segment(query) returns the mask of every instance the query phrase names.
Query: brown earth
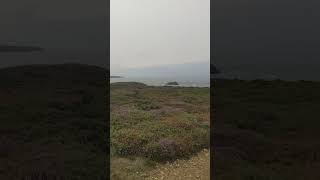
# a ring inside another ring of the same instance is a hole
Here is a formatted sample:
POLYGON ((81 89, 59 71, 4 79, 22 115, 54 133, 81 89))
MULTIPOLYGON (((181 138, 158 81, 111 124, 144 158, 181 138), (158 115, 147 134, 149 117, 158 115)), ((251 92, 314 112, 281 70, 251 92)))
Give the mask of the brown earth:
POLYGON ((172 163, 168 163, 164 165, 160 165, 158 166, 148 174, 151 174, 145 179, 150 180, 209 180, 210 178, 210 151, 206 149, 199 153, 195 156, 187 160, 178 160, 172 163))

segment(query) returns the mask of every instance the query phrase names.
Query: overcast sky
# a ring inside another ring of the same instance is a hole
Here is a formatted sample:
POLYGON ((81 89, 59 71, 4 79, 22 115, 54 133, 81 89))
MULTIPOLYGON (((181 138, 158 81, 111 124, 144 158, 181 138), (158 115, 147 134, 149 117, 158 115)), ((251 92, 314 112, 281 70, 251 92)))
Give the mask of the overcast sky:
POLYGON ((270 74, 275 75, 279 78, 290 79, 287 77, 298 77, 309 80, 316 76, 320 77, 319 69, 320 47, 320 2, 313 0, 214 0, 214 7, 211 11, 213 12, 214 31, 212 31, 214 52, 213 63, 224 72, 237 72, 270 74))
POLYGON ((0 32, 0 44, 5 44, 9 42, 16 42, 19 44, 33 45, 38 45, 44 48, 74 48, 91 49, 96 48, 105 49, 107 29, 110 29, 106 26, 107 12, 106 10, 107 4, 105 0, 92 0, 89 2, 86 0, 43 0, 5 0, 1 2, 0 11, 0 23, 1 27, 0 32))
POLYGON ((111 72, 115 73, 127 68, 137 68, 152 67, 164 65, 203 62, 209 63, 210 57, 210 0, 111 0, 111 22, 110 26, 111 34, 111 72))

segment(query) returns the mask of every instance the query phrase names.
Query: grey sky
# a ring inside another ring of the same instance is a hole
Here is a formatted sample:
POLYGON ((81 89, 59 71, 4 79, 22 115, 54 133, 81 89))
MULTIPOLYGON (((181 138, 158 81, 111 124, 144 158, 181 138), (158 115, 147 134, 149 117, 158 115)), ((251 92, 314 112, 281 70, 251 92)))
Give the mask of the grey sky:
POLYGON ((320 76, 319 70, 320 66, 320 32, 320 25, 319 21, 320 15, 320 2, 312 0, 257 0, 215 0, 212 12, 214 12, 213 20, 214 31, 212 31, 214 52, 214 63, 222 72, 238 74, 250 74, 251 78, 266 74, 286 79, 303 79, 310 80, 320 76))
POLYGON ((209 62, 210 56, 210 0, 111 0, 111 22, 110 26, 111 34, 111 72, 117 73, 126 68, 138 68, 174 64, 178 64, 200 62, 209 62))

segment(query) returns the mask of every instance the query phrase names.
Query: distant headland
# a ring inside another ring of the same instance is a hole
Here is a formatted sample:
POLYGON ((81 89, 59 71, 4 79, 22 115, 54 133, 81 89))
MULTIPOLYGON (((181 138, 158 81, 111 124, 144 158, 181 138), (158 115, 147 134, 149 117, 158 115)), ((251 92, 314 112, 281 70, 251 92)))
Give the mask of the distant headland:
POLYGON ((36 51, 40 52, 45 50, 44 49, 40 47, 32 46, 22 46, 6 45, 0 45, 0 52, 31 52, 36 51))
POLYGON ((124 78, 121 76, 110 76, 110 78, 124 78))

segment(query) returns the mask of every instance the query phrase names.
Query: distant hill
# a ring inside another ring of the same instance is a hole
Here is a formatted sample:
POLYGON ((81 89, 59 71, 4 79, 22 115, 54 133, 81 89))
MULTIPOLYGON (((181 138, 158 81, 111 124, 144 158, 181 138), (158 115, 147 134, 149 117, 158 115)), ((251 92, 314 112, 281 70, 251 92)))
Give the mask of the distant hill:
POLYGON ((110 76, 110 78, 124 78, 121 76, 110 76))
POLYGON ((4 45, 0 45, 0 52, 26 52, 39 51, 43 51, 44 49, 39 47, 33 46, 20 46, 4 45))
POLYGON ((103 84, 105 83, 105 75, 108 74, 108 70, 97 66, 81 64, 75 64, 69 63, 67 64, 45 65, 35 64, 37 65, 31 65, 17 66, 4 68, 0 68, 0 80, 2 83, 0 87, 6 86, 6 82, 10 84, 21 83, 25 83, 32 86, 40 88, 37 84, 36 86, 32 83, 38 83, 39 81, 43 81, 52 86, 55 84, 51 82, 59 81, 60 83, 65 82, 71 87, 74 85, 88 82, 91 83, 91 82, 103 84))

